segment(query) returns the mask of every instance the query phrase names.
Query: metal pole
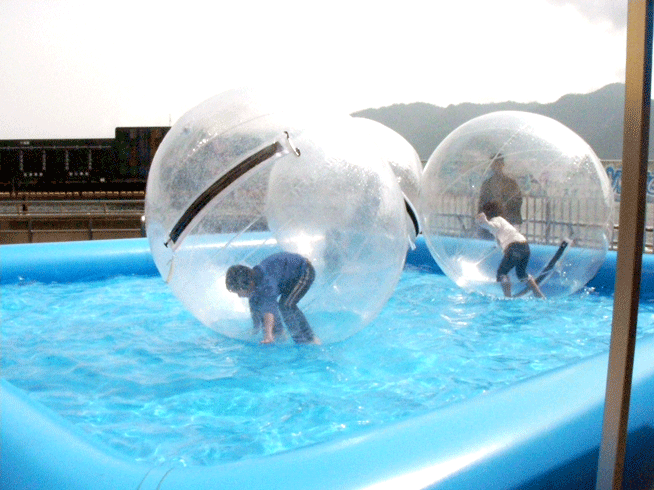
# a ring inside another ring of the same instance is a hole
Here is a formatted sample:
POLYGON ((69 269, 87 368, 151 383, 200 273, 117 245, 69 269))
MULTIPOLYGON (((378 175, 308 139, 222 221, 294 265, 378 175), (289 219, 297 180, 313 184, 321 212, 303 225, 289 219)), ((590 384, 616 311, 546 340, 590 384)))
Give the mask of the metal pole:
POLYGON ((628 8, 626 78, 622 184, 620 208, 616 279, 613 316, 602 439, 599 455, 596 490, 621 489, 625 454, 636 330, 640 287, 646 202, 648 139, 650 116, 652 41, 652 0, 629 0, 628 8))

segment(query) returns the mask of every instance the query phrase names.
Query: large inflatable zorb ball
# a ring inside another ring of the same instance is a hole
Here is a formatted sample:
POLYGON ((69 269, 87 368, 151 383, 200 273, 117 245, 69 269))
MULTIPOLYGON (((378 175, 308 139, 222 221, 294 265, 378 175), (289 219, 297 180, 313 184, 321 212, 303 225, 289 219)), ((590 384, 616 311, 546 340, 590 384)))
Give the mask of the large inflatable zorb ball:
MULTIPOLYGON (((497 269, 504 255, 491 234, 476 223, 475 217, 485 202, 492 201, 501 203, 504 217, 527 239, 531 250, 527 271, 536 281, 546 296, 569 294, 581 289, 595 274, 603 262, 612 236, 613 196, 609 180, 598 157, 578 135, 553 119, 530 113, 508 111, 493 113, 476 118, 457 128, 437 147, 426 164, 421 185, 420 210, 423 220, 423 231, 428 248, 436 261, 446 275, 463 288, 497 296, 505 295, 496 280, 497 269)), ((531 295, 525 284, 518 281, 514 268, 509 275, 512 286, 511 296, 531 295)))
POLYGON ((416 237, 421 233, 420 219, 417 208, 422 170, 422 163, 418 154, 412 145, 400 134, 383 124, 376 121, 360 117, 355 117, 351 119, 354 125, 353 134, 355 138, 359 138, 370 145, 370 151, 377 151, 382 158, 392 169, 397 179, 404 196, 406 212, 407 232, 410 247, 414 249, 416 237))
POLYGON ((252 267, 279 250, 299 253, 310 260, 316 272, 315 282, 298 304, 318 338, 324 343, 339 341, 357 332, 375 317, 391 295, 399 279, 407 249, 403 197, 394 174, 375 154, 345 135, 350 116, 305 117, 285 102, 248 90, 233 90, 211 98, 188 112, 169 131, 157 151, 149 173, 146 192, 146 230, 156 266, 177 297, 205 325, 229 337, 259 342, 262 334, 254 334, 247 301, 226 290, 225 279, 227 269, 236 263, 252 267))

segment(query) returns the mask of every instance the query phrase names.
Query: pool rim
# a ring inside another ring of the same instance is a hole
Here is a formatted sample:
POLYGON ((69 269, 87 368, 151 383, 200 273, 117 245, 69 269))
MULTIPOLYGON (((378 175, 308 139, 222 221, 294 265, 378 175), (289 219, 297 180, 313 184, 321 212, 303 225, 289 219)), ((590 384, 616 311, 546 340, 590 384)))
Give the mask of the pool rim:
MULTIPOLYGON (((147 465, 136 462, 98 442, 3 379, 0 386, 2 393, 2 452, 0 456, 2 488, 136 488, 140 489, 215 488, 326 488, 466 488, 470 487, 517 488, 595 450, 600 441, 608 353, 595 356, 498 390, 403 421, 366 432, 278 454, 211 466, 180 467, 147 465)), ((0 246, 0 277, 3 285, 18 281, 93 280, 120 274, 158 275, 145 238, 101 241, 0 246)), ((654 358, 654 335, 637 341, 630 415, 630 434, 654 426, 654 411, 647 401, 654 398, 654 368, 644 361, 654 358)), ((611 253, 590 285, 610 295, 615 275, 615 260, 611 253)), ((434 272, 439 272, 421 239, 416 249, 408 254, 407 263, 434 272)), ((643 285, 640 296, 650 297, 654 282, 644 277, 652 274, 654 261, 648 256, 643 258, 643 285)))

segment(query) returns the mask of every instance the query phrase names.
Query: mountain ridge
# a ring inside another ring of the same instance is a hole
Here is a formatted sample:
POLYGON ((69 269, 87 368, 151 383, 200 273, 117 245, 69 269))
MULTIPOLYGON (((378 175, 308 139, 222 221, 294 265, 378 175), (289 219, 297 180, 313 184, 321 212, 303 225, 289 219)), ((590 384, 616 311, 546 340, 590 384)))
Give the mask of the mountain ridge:
MULTIPOLYGON (((591 146, 601 160, 620 160, 622 156, 625 84, 613 83, 587 94, 566 94, 554 102, 545 104, 535 102, 521 103, 511 101, 482 104, 467 102, 441 107, 423 102, 395 104, 385 107, 356 111, 352 116, 368 118, 382 123, 405 137, 415 148, 422 160, 427 160, 431 154, 445 137, 462 124, 476 117, 492 112, 510 110, 530 112, 543 115, 557 120, 575 132, 591 146)), ((653 160, 654 150, 650 144, 649 160, 653 160)), ((650 142, 654 136, 654 131, 650 125, 650 142)))

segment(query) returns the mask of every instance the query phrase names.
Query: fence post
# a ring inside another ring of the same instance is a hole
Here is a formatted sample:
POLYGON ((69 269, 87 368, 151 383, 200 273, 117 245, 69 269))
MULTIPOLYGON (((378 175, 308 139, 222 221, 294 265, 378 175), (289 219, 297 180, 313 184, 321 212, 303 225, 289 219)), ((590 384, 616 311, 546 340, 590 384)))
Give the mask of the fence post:
POLYGON ((626 445, 639 299, 643 247, 647 177, 647 158, 649 142, 652 55, 652 0, 630 0, 628 4, 626 73, 622 186, 620 204, 618 246, 613 316, 602 435, 597 472, 596 490, 621 489, 626 445))

